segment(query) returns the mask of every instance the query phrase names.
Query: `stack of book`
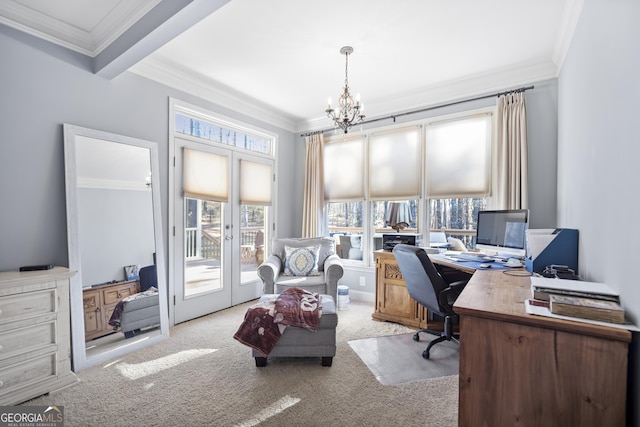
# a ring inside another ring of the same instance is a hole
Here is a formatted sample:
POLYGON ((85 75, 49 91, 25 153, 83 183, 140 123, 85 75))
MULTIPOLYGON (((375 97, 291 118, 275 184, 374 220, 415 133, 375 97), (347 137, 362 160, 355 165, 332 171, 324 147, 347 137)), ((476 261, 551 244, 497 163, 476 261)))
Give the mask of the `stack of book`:
POLYGON ((548 307, 550 313, 619 324, 625 323, 625 312, 621 306, 618 293, 605 284, 601 283, 571 280, 532 277, 531 282, 532 299, 530 304, 548 307))

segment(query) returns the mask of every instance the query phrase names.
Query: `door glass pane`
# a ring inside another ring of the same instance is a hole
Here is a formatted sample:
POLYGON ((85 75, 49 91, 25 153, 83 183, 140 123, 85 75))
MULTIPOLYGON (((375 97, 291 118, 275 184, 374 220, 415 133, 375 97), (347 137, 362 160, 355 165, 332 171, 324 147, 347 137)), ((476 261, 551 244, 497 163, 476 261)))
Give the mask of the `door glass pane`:
POLYGON ((191 296, 201 293, 222 289, 221 270, 222 203, 188 198, 185 201, 185 246, 184 250, 185 272, 185 286, 184 293, 185 297, 191 296))
POLYGON ((241 226, 241 242, 240 246, 241 272, 241 283, 246 283, 258 279, 257 268, 264 260, 265 246, 265 220, 267 207, 263 206, 249 205, 241 205, 241 216, 240 220, 241 226))

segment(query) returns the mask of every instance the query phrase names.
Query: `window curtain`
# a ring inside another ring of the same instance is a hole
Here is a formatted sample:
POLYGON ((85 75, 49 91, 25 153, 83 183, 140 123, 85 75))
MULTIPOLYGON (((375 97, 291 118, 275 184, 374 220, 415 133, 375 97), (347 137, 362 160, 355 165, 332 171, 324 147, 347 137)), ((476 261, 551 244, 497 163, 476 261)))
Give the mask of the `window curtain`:
POLYGON ((499 209, 528 209, 528 150, 526 113, 524 93, 519 92, 499 96, 497 106, 497 162, 498 166, 497 175, 497 196, 496 201, 499 209))
POLYGON ((323 150, 324 143, 323 134, 319 132, 306 137, 306 160, 304 186, 302 227, 302 237, 315 237, 324 235, 324 183, 323 150))

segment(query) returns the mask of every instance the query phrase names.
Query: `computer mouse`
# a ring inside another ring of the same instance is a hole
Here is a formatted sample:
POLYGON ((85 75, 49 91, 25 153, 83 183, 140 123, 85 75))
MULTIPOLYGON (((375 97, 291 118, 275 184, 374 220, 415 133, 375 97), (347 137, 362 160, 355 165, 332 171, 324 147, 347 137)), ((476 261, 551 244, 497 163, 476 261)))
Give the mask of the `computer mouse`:
POLYGON ((484 269, 485 268, 490 268, 491 266, 491 264, 483 263, 479 265, 479 267, 484 269))

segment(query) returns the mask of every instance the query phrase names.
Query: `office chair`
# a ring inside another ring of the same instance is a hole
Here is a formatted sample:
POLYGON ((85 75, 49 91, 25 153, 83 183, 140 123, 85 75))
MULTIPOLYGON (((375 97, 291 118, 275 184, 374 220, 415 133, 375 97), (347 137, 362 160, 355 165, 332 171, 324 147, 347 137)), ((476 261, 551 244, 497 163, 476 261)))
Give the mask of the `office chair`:
POLYGON ((432 340, 422 354, 425 359, 429 359, 431 348, 436 344, 443 341, 453 341, 459 344, 459 334, 453 334, 453 325, 458 322, 458 317, 452 307, 457 298, 468 281, 459 281, 447 284, 435 267, 424 250, 418 247, 403 244, 399 244, 394 247, 393 252, 401 272, 410 296, 419 303, 424 306, 432 313, 444 319, 444 331, 439 331, 428 329, 420 329, 414 334, 413 339, 418 342, 422 331, 439 337, 432 340))

